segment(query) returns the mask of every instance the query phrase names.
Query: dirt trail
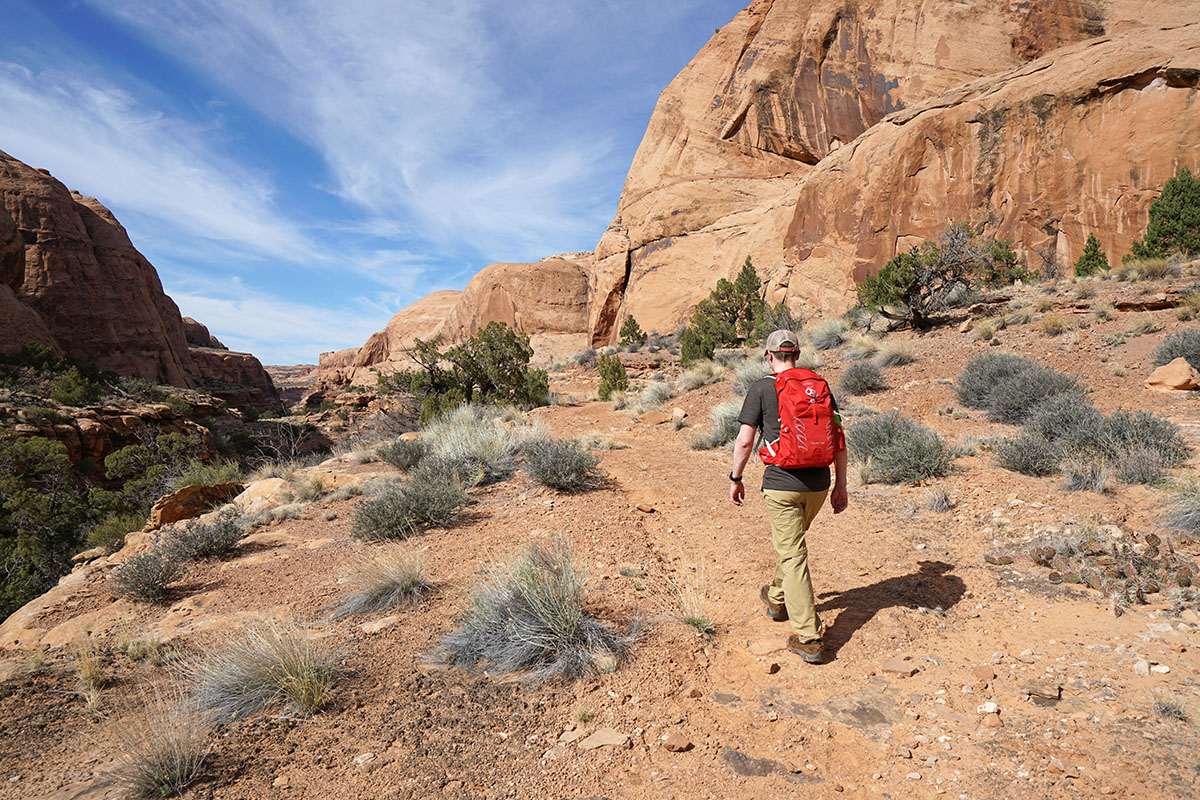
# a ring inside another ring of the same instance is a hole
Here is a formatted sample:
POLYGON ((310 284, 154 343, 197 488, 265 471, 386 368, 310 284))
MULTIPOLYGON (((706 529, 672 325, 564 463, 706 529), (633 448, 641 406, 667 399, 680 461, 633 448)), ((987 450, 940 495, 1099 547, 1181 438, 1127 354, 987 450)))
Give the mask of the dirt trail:
MULTIPOLYGON (((349 535, 355 500, 316 503, 245 542, 234 559, 197 567, 164 607, 116 602, 104 574, 83 572, 69 600, 43 612, 47 626, 71 619, 109 643, 122 631, 170 630, 183 650, 249 618, 286 613, 313 621, 315 633, 339 648, 349 673, 329 710, 306 720, 257 715, 225 726, 214 736, 212 765, 191 796, 211 798, 748 798, 801 796, 811 798, 1195 797, 1200 794, 1197 726, 1154 714, 1154 697, 1173 696, 1199 717, 1200 621, 1168 616, 1163 606, 1141 606, 1117 618, 1096 592, 1046 581, 1046 571, 1023 561, 992 567, 983 554, 1022 548, 1029 537, 1084 524, 1135 535, 1151 529, 1164 495, 1156 489, 1122 486, 1107 495, 1064 491, 1061 480, 1030 478, 998 469, 987 452, 961 458, 942 482, 955 505, 945 514, 922 509, 929 487, 859 486, 852 468, 851 507, 840 516, 823 509, 808 539, 820 612, 827 627, 828 664, 808 666, 782 648, 788 627, 768 620, 756 595, 774 567, 758 486, 761 465, 747 470, 748 503, 740 510, 727 501, 728 452, 690 450, 686 442, 714 406, 731 398, 729 380, 682 394, 666 404, 688 412, 691 428, 651 425, 596 401, 534 411, 558 437, 601 433, 629 447, 601 452, 609 486, 575 496, 536 487, 524 474, 474 492, 476 502, 461 523, 413 538, 437 587, 429 601, 413 609, 329 622, 324 613, 339 598, 338 571, 370 547, 349 535), (528 687, 491 677, 433 669, 425 657, 452 626, 482 565, 505 557, 530 539, 558 533, 570 540, 589 575, 588 609, 615 625, 642 619, 648 631, 620 670, 569 686, 528 687), (677 620, 676 585, 701 590, 716 631, 707 637, 677 620), (662 747, 668 734, 692 746, 680 753, 662 747), (1138 660, 1170 670, 1138 675, 1138 660), (606 731, 616 744, 585 749, 606 731), (990 702, 1000 714, 979 713, 990 702)), ((12 677, 0 684, 0 798, 106 798, 116 796, 105 775, 114 762, 111 736, 75 693, 68 656, 56 651, 39 670, 17 669, 30 658, 19 647, 3 654, 12 677)), ((1081 376, 1099 408, 1144 407, 1171 417, 1192 437, 1200 420, 1194 400, 1141 390, 1151 348, 1141 339, 1110 348, 1102 342, 1125 321, 1093 325, 1075 341, 1046 339, 1027 325, 1005 333, 1005 345, 1081 376)), ((946 330, 913 340, 917 361, 888 371, 890 390, 862 401, 878 409, 895 406, 955 441, 1013 432, 978 413, 941 413, 955 402, 950 381, 970 356, 989 349, 969 336, 946 330)), ((168 679, 170 670, 111 655, 105 712, 118 717, 141 688, 168 679)), ((571 372, 556 377, 556 389, 586 395, 594 378, 571 372)), ((844 361, 829 353, 823 373, 835 382, 844 361)))

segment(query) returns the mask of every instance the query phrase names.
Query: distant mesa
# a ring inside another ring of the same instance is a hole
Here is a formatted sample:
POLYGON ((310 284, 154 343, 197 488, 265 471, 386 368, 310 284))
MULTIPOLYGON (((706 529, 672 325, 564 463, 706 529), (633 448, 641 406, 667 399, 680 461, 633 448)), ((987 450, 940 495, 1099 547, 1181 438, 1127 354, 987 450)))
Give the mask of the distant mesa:
POLYGON ((202 324, 182 317, 176 304, 166 295, 154 267, 135 249, 123 227, 100 201, 69 190, 43 169, 35 169, 0 151, 0 348, 11 350, 33 341, 119 374, 186 388, 202 388, 236 405, 279 407, 279 393, 255 356, 228 351, 202 324))
POLYGON ((620 324, 632 314, 645 330, 674 331, 721 277, 731 278, 748 255, 756 263, 772 302, 785 301, 804 316, 844 310, 852 304, 857 281, 905 248, 934 237, 952 221, 968 221, 1001 238, 1011 237, 1032 266, 1075 263, 1089 232, 1097 235, 1109 253, 1124 253, 1145 226, 1149 204, 1177 166, 1200 167, 1200 115, 1194 114, 1200 70, 1200 6, 1190 0, 1049 0, 1043 3, 861 1, 835 4, 807 0, 757 0, 721 29, 663 91, 626 179, 615 218, 593 252, 552 257, 533 264, 495 264, 481 271, 461 294, 440 292, 408 306, 362 347, 321 357, 321 381, 333 384, 374 379, 369 370, 402 366, 413 336, 458 341, 491 319, 501 319, 530 334, 541 359, 615 342, 620 324))

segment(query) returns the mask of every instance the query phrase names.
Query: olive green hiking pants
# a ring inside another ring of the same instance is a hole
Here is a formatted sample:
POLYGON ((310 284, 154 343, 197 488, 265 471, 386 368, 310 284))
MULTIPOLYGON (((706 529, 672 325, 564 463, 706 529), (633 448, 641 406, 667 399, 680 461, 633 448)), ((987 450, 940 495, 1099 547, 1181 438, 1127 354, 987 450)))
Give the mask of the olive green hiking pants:
POLYGON ((774 578, 768 590, 768 597, 771 602, 785 604, 792 627, 801 643, 811 642, 820 638, 820 622, 815 609, 815 601, 807 559, 806 532, 824 503, 829 490, 817 492, 800 492, 763 489, 763 495, 772 530, 773 543, 777 554, 777 563, 774 578))

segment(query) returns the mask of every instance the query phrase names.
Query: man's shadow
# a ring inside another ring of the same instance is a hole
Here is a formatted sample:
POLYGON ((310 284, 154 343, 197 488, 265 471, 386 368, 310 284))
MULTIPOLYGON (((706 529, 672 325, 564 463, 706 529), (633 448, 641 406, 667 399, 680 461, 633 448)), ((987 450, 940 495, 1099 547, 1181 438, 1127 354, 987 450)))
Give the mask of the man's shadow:
POLYGON ((843 609, 823 635, 824 653, 831 659, 868 622, 880 611, 886 608, 904 606, 949 609, 964 596, 965 585, 962 579, 950 573, 954 566, 940 561, 921 561, 917 572, 891 578, 868 585, 840 592, 822 593, 817 608, 818 613, 843 609))

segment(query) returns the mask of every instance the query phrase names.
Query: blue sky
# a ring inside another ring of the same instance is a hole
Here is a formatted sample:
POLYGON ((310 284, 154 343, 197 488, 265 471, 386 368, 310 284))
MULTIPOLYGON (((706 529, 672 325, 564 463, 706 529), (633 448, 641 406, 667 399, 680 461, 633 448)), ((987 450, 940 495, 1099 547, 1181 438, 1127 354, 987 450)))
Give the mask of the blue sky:
POLYGON ((660 91, 746 0, 595 0, 583 4, 554 0, 290 0, 0 0, 0 150, 52 173, 70 187, 97 197, 116 213, 184 313, 201 320, 231 348, 252 351, 266 363, 314 362, 319 352, 360 344, 398 309, 434 290, 461 287, 488 262, 533 260, 553 253, 592 249, 614 214, 623 179, 660 91))

